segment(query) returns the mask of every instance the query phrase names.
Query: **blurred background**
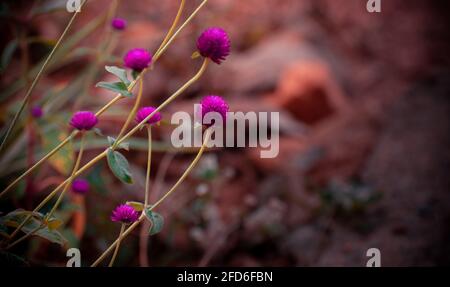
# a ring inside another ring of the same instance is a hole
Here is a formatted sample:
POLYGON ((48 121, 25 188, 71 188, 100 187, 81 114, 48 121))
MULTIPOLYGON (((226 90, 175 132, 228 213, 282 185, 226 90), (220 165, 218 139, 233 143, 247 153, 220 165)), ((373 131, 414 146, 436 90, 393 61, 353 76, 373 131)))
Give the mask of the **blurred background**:
MULTIPOLYGON (((196 39, 206 27, 220 26, 230 34, 233 52, 222 65, 210 65, 205 75, 162 113, 167 121, 173 112, 183 110, 193 113, 193 104, 206 94, 219 94, 226 98, 232 111, 280 111, 280 154, 275 159, 261 159, 259 148, 225 148, 207 152, 189 178, 158 210, 165 218, 163 233, 148 237, 148 224, 136 230, 124 241, 116 262, 116 266, 365 266, 367 248, 380 248, 382 266, 446 265, 450 263, 449 112, 450 75, 448 1, 382 0, 382 13, 367 13, 365 0, 210 0, 145 77, 143 104, 156 106, 190 78, 199 69, 200 61, 189 58, 196 48, 196 39)), ((116 12, 110 8, 113 1, 88 0, 33 93, 31 99, 0 158, 0 184, 2 189, 70 133, 68 121, 72 112, 82 109, 96 111, 114 96, 111 92, 94 87, 97 81, 114 79, 103 70, 105 65, 122 65, 122 58, 128 49, 139 47, 155 51, 174 19, 180 1, 121 1, 116 12), (109 16, 114 15, 127 19, 128 25, 124 32, 111 31, 109 16), (30 116, 33 106, 43 106, 44 114, 39 120, 30 116)), ((60 231, 68 241, 65 248, 35 236, 12 249, 24 265, 65 266, 67 246, 81 248, 82 265, 90 265, 117 236, 120 226, 109 219, 112 210, 119 202, 143 200, 146 160, 146 134, 140 131, 131 141, 131 151, 124 153, 130 162, 135 184, 123 185, 112 174, 103 160, 85 174, 92 187, 85 197, 69 193, 57 215, 66 222, 60 231)), ((6 1, 0 3, 1 50, 0 117, 3 133, 35 75, 71 17, 65 9, 65 1, 6 1)), ((0 201, 0 210, 3 214, 18 208, 32 209, 69 174, 78 145, 76 140, 19 184, 9 197, 0 201)), ((172 149, 169 136, 174 127, 166 124, 154 130, 154 150, 151 180, 151 198, 154 202, 176 181, 193 158, 192 151, 172 149)), ((134 102, 126 98, 102 115, 99 126, 105 135, 116 136, 134 102)), ((108 145, 105 138, 91 134, 83 162, 90 160, 108 145)), ((183 14, 186 18, 201 1, 188 0, 183 14)))

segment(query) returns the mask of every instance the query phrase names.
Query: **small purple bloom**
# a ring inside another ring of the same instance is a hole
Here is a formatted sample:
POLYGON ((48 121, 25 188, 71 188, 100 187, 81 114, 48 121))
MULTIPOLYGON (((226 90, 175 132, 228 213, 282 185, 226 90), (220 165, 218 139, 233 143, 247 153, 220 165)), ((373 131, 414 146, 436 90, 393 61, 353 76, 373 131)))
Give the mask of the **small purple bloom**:
POLYGON ((124 55, 124 60, 125 66, 139 72, 148 67, 150 64, 152 60, 152 56, 147 50, 139 48, 134 48, 136 49, 129 50, 125 56, 124 55))
POLYGON ((43 111, 41 107, 39 106, 34 106, 31 111, 32 116, 35 118, 41 118, 43 114, 43 111))
POLYGON ((126 27, 127 23, 125 19, 119 18, 114 18, 111 23, 112 27, 116 30, 124 30, 126 27))
POLYGON ((116 209, 112 212, 111 219, 112 221, 125 223, 127 224, 132 223, 138 220, 139 214, 134 208, 128 205, 124 204, 122 204, 115 208, 116 209))
POLYGON ((85 194, 89 191, 90 187, 89 183, 87 180, 80 178, 76 178, 78 179, 73 180, 71 188, 74 193, 79 194, 85 194))
MULTIPOLYGON (((148 116, 156 110, 156 108, 154 107, 148 106, 150 107, 143 107, 137 112, 135 120, 138 123, 142 122, 148 116)), ((153 124, 158 122, 161 120, 161 116, 160 112, 156 112, 150 119, 148 119, 146 123, 149 124, 153 124)))
POLYGON ((91 129, 97 124, 98 120, 94 113, 93 113, 89 111, 80 111, 75 113, 72 117, 70 121, 70 125, 79 130, 89 130, 91 129))
POLYGON ((201 55, 204 57, 210 58, 215 63, 219 64, 226 59, 226 58, 230 53, 230 40, 226 32, 222 29, 213 27, 206 30, 201 34, 197 41, 197 48, 201 55))
POLYGON ((203 98, 200 103, 201 105, 201 113, 202 121, 203 123, 203 119, 207 113, 212 112, 216 112, 220 114, 222 118, 222 119, 224 123, 226 119, 226 115, 229 110, 229 106, 228 105, 222 97, 214 95, 208 95, 203 98))

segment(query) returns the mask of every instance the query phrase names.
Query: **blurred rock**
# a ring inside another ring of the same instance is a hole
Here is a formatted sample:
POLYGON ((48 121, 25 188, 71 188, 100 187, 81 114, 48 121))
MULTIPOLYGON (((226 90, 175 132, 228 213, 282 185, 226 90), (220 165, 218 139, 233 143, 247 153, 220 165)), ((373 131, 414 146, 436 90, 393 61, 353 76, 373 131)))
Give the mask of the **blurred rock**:
POLYGON ((341 89, 326 64, 319 61, 310 61, 298 60, 286 68, 281 75, 280 80, 272 101, 275 106, 281 107, 292 113, 294 117, 301 121, 309 124, 313 124, 335 113, 345 113, 349 108, 348 99, 345 98, 341 89))
POLYGON ((295 33, 286 32, 282 34, 269 37, 254 48, 239 54, 231 55, 229 59, 224 63, 220 70, 216 70, 210 75, 211 83, 211 88, 217 90, 225 90, 232 95, 242 93, 253 94, 274 89, 280 77, 283 70, 288 64, 301 58, 312 58, 317 56, 311 47, 301 41, 301 38, 295 33))

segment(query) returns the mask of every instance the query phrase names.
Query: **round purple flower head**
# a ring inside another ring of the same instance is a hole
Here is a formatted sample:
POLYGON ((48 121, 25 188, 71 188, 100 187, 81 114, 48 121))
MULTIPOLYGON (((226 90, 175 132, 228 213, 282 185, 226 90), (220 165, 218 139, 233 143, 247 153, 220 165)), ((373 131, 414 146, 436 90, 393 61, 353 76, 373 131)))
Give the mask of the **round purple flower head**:
POLYGON ((148 67, 150 64, 152 60, 152 56, 147 50, 139 48, 134 48, 136 49, 129 50, 125 56, 124 55, 124 60, 125 66, 139 72, 148 67))
POLYGON ((115 208, 116 209, 112 212, 111 219, 112 221, 125 223, 127 224, 132 223, 138 220, 139 214, 134 208, 128 205, 124 204, 122 204, 115 208))
POLYGON ((201 105, 201 112, 202 124, 204 118, 207 113, 212 112, 216 112, 220 114, 222 118, 223 123, 226 119, 226 115, 229 110, 229 106, 228 105, 222 97, 214 95, 208 95, 203 98, 200 103, 201 105))
POLYGON ((86 131, 91 129, 97 124, 98 120, 94 113, 93 113, 89 111, 80 111, 75 113, 72 117, 70 121, 70 125, 79 130, 86 130, 86 131))
MULTIPOLYGON (((137 112, 135 120, 138 123, 142 122, 143 120, 153 112, 157 109, 154 107, 148 106, 150 107, 143 107, 137 112)), ((161 120, 161 116, 160 112, 156 112, 150 119, 148 119, 146 123, 149 124, 153 124, 158 122, 161 120)))
POLYGON ((77 194, 85 194, 89 191, 90 187, 90 186, 87 180, 79 178, 74 180, 73 180, 71 188, 72 191, 77 194))
POLYGON ((116 30, 124 30, 126 27, 127 23, 125 19, 119 18, 114 18, 111 23, 112 27, 116 30))
POLYGON ((219 28, 209 28, 200 35, 197 41, 197 48, 201 55, 204 57, 210 58, 214 63, 220 64, 230 53, 230 40, 227 34, 223 29, 219 28))
POLYGON ((31 111, 31 113, 34 118, 38 118, 42 117, 43 113, 43 111, 41 107, 39 106, 34 106, 31 111))

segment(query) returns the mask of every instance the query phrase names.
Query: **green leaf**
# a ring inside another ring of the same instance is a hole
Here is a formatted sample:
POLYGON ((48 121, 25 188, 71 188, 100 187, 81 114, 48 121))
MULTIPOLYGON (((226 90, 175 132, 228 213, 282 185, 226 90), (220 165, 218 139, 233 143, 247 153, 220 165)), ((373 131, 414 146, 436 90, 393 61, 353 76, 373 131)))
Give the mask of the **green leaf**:
MULTIPOLYGON (((129 149, 129 143, 127 142, 123 142, 119 144, 118 147, 124 149, 128 151, 129 149)), ((108 136, 107 139, 110 146, 113 146, 116 140, 115 138, 108 136)))
POLYGON ((111 170, 115 176, 123 182, 128 184, 132 184, 133 182, 132 176, 130 170, 129 164, 126 158, 120 153, 111 149, 108 149, 107 154, 107 158, 108 164, 111 170))
MULTIPOLYGON (((70 142, 56 152, 53 156, 50 157, 49 162, 57 171, 64 175, 68 175, 71 171, 75 160, 72 143, 70 142)), ((52 150, 65 139, 68 137, 68 133, 65 131, 57 129, 53 129, 43 134, 42 143, 43 141, 43 148, 46 153, 50 152, 52 150)))
POLYGON ((145 214, 147 218, 151 221, 152 224, 150 229, 149 231, 149 235, 154 235, 158 233, 162 230, 164 223, 164 219, 162 215, 158 213, 154 212, 149 209, 152 207, 145 209, 145 214))
POLYGON ((15 39, 14 39, 7 44, 2 53, 0 63, 0 71, 4 71, 10 62, 16 49, 18 45, 18 41, 15 39))
POLYGON ((104 136, 102 130, 99 128, 93 128, 94 133, 99 136, 104 136))
POLYGON ((136 80, 140 74, 141 72, 134 70, 132 72, 132 76, 134 80, 136 80))
MULTIPOLYGON (((35 231, 35 235, 50 241, 50 242, 59 244, 59 245, 63 246, 65 245, 67 241, 62 235, 62 234, 55 230, 51 230, 47 227, 40 229, 36 232, 35 231)), ((31 232, 34 229, 29 228, 26 224, 22 229, 25 233, 31 232)))
POLYGON ((99 87, 119 93, 124 96, 127 97, 131 97, 134 95, 127 90, 127 86, 122 82, 117 82, 113 83, 107 82, 100 82, 96 84, 96 87, 99 87))
POLYGON ((63 223, 63 221, 56 218, 52 218, 47 221, 47 225, 49 230, 54 230, 59 228, 63 223))
POLYGON ((140 202, 132 201, 127 201, 126 204, 132 207, 137 211, 139 212, 143 210, 144 208, 144 204, 140 202))
POLYGON ((105 69, 110 73, 111 73, 119 78, 127 87, 130 85, 130 80, 129 82, 126 70, 119 68, 115 66, 105 66, 105 69))
MULTIPOLYGON (((25 225, 21 229, 22 232, 27 233, 31 232, 35 230, 40 226, 42 226, 42 219, 43 215, 39 213, 31 213, 33 212, 18 209, 18 210, 13 211, 4 216, 0 218, 0 224, 6 226, 13 227, 17 227, 26 219, 28 214, 33 214, 33 217, 29 219, 25 225)), ((50 241, 51 242, 63 245, 66 243, 66 239, 56 230, 50 230, 46 225, 40 229, 33 234, 50 241)))

